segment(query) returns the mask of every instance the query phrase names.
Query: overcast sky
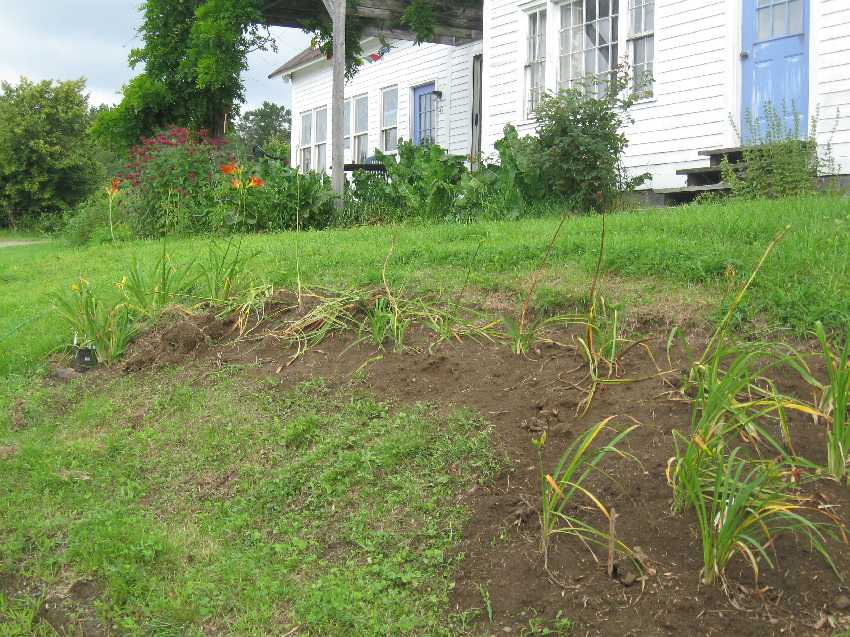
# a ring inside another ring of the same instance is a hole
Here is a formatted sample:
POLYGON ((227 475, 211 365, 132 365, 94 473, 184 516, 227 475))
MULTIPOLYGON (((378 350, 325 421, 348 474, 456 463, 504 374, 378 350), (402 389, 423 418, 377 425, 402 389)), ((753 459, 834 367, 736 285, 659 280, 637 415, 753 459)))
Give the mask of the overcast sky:
MULTIPOLYGON (((126 62, 129 51, 141 43, 136 31, 142 19, 138 10, 140 0, 0 0, 0 79, 15 83, 23 75, 33 80, 86 78, 91 104, 117 103, 120 89, 135 73, 126 62)), ((290 106, 289 84, 280 79, 268 80, 267 75, 308 45, 310 37, 298 30, 277 28, 273 32, 278 43, 278 53, 258 52, 249 57, 249 69, 245 77, 247 103, 245 109, 256 107, 266 100, 290 106)))

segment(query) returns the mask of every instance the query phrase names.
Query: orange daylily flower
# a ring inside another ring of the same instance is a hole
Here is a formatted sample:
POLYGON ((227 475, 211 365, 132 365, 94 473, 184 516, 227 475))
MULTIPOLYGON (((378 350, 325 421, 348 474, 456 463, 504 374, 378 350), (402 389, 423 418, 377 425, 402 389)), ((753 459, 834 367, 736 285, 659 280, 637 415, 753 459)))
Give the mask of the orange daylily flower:
POLYGON ((223 174, 228 175, 233 175, 238 173, 238 167, 233 163, 228 163, 220 166, 220 170, 223 174))
POLYGON ((256 176, 251 176, 251 177, 247 185, 249 187, 261 187, 264 185, 264 181, 260 178, 256 176))
POLYGON ((238 189, 240 188, 242 184, 240 180, 236 178, 232 178, 231 181, 231 185, 234 189, 238 189))
POLYGON ((106 187, 107 196, 108 195, 111 197, 115 195, 119 192, 120 188, 121 180, 120 178, 113 178, 110 185, 106 187))

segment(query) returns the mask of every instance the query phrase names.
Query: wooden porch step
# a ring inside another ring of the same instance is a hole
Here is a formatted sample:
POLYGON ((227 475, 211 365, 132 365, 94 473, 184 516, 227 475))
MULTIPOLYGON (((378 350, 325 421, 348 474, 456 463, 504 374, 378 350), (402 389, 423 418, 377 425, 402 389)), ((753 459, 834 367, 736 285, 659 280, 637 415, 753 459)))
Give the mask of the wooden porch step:
POLYGON ((725 155, 741 153, 743 152, 744 148, 740 146, 733 147, 714 149, 702 150, 698 151, 698 155, 703 156, 725 155))
POLYGON ((716 184, 712 184, 659 189, 654 190, 655 193, 664 195, 687 194, 698 194, 703 192, 718 191, 725 191, 729 190, 729 186, 724 183, 720 183, 716 184))
POLYGON ((736 147, 729 147, 723 148, 702 150, 698 151, 698 155, 708 157, 711 166, 714 167, 720 165, 722 158, 726 157, 730 163, 739 163, 743 158, 744 147, 738 146, 736 147))
POLYGON ((690 168, 680 169, 676 171, 676 175, 693 175, 720 174, 721 170, 720 166, 702 166, 690 168))

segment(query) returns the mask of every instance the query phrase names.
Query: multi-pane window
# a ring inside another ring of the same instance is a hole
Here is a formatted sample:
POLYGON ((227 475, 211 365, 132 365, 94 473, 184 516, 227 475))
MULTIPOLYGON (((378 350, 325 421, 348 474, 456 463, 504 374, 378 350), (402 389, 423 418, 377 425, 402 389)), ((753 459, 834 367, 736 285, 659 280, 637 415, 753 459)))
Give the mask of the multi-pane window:
POLYGON ((618 53, 618 36, 619 0, 574 0, 561 5, 559 87, 564 88, 574 87, 587 80, 593 81, 600 93, 605 91, 610 73, 617 63, 618 53))
POLYGON ((311 170, 312 128, 313 115, 312 111, 308 111, 301 114, 300 147, 300 166, 304 172, 311 170))
POLYGON ((344 101, 344 150, 348 151, 351 147, 351 100, 349 99, 344 101))
POLYGON ((323 107, 315 110, 315 163, 317 172, 325 172, 327 167, 326 145, 327 139, 327 108, 323 107))
POLYGON ((757 41, 763 41, 803 32, 803 0, 758 0, 757 9, 757 41))
POLYGON ((655 0, 630 0, 630 30, 629 41, 632 55, 633 73, 633 89, 642 96, 647 97, 652 96, 652 83, 654 59, 654 18, 655 0))
POLYGON ((382 150, 386 152, 393 152, 397 149, 398 139, 397 119, 398 113, 398 91, 397 87, 385 88, 382 93, 381 145, 382 150))
POLYGON ((546 10, 542 9, 528 14, 527 54, 525 69, 526 116, 532 115, 539 104, 545 89, 546 14, 546 10))
POLYGON ((368 140, 368 96, 365 95, 354 98, 354 126, 353 149, 353 161, 356 163, 364 163, 368 157, 369 153, 368 140))

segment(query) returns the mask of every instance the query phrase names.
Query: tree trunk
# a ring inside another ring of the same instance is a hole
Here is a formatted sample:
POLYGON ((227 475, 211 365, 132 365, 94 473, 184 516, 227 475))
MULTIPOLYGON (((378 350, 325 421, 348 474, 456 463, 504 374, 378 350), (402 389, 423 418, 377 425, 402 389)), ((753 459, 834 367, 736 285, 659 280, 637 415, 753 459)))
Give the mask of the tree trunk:
POLYGON ((343 139, 344 133, 344 98, 346 55, 345 30, 346 14, 346 0, 328 0, 326 6, 332 4, 334 9, 331 15, 333 27, 333 65, 331 126, 331 148, 332 178, 333 188, 338 197, 336 204, 338 209, 343 206, 343 197, 345 180, 343 139))

